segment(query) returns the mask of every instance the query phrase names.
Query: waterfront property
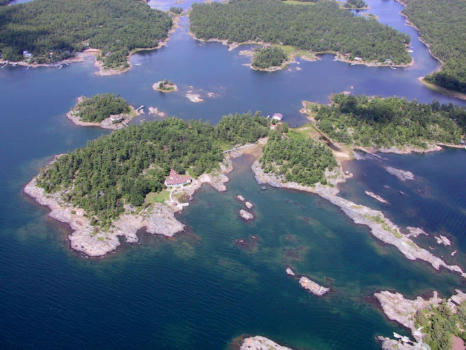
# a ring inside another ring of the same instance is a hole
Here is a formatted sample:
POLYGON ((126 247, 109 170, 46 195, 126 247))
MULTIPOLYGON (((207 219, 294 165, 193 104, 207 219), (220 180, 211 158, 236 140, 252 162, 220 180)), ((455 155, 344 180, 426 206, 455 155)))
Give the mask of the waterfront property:
POLYGON ((186 184, 187 184, 191 183, 192 179, 189 175, 181 175, 173 169, 171 169, 169 175, 164 182, 167 187, 180 187, 186 184))

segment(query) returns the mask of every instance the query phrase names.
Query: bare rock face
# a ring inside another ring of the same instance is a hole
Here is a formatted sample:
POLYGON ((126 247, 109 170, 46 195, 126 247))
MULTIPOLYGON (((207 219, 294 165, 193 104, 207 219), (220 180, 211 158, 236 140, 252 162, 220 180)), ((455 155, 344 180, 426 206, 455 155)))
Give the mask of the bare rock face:
POLYGON ((318 296, 322 296, 327 293, 330 289, 322 286, 311 280, 308 277, 302 276, 299 280, 300 285, 305 289, 312 293, 313 294, 318 296))
POLYGON ((265 337, 261 336, 255 336, 253 337, 245 338, 242 343, 240 349, 241 350, 291 350, 293 349, 283 346, 282 346, 265 337))
POLYGON ((450 240, 446 237, 442 235, 438 235, 440 236, 435 236, 435 237, 437 244, 446 246, 450 246, 451 244, 450 240))
POLYGON ((236 196, 235 198, 241 202, 245 202, 245 197, 241 195, 236 195, 236 196))
POLYGON ((287 267, 286 270, 287 275, 295 277, 293 276, 296 276, 295 272, 289 267, 287 267))
POLYGON ((247 201, 243 204, 247 207, 245 208, 252 209, 254 205, 250 202, 248 201, 247 201))
POLYGON ((242 208, 239 212, 240 217, 247 221, 254 219, 254 215, 251 213, 243 209, 242 208))
POLYGON ((365 191, 365 194, 370 197, 373 198, 381 203, 385 204, 389 204, 389 202, 382 197, 381 196, 369 191, 365 191))

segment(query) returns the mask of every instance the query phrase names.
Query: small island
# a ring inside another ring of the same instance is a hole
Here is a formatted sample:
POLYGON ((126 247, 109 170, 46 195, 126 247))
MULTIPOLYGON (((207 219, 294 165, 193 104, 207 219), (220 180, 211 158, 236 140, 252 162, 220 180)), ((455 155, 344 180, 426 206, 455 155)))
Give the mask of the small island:
POLYGON ((288 59, 287 55, 282 48, 274 46, 270 46, 259 49, 254 52, 251 67, 252 69, 257 70, 270 72, 280 70, 286 67, 286 63, 288 59))
POLYGON ((108 129, 119 129, 127 126, 129 121, 138 115, 139 111, 136 110, 131 106, 122 98, 118 95, 108 94, 98 94, 88 98, 83 96, 78 98, 76 105, 67 113, 67 118, 71 120, 74 124, 81 126, 96 126, 108 129))
POLYGON ((152 87, 155 91, 158 91, 163 93, 167 93, 174 92, 178 91, 178 88, 176 84, 167 80, 162 80, 153 84, 152 87))
POLYGON ((80 0, 67 1, 53 0, 39 0, 24 3, 19 6, 0 7, 0 33, 0 49, 2 61, 30 66, 53 66, 64 61, 69 62, 82 60, 82 54, 96 55, 100 75, 118 74, 130 69, 129 56, 137 51, 158 48, 166 41, 174 21, 167 13, 152 9, 143 1, 109 0, 96 0, 92 1, 80 0))
POLYGON ((353 9, 358 10, 367 9, 368 7, 367 3, 363 0, 347 0, 344 5, 345 8, 349 9, 353 9))
MULTIPOLYGON (((261 336, 256 336, 252 337, 241 337, 241 342, 238 350, 266 350, 264 349, 271 350, 291 350, 293 349, 278 344, 271 340, 265 337, 261 336)), ((237 347, 232 347, 235 348, 237 347)))
POLYGON ((371 18, 367 19, 356 15, 341 6, 335 1, 304 2, 273 0, 260 0, 254 1, 239 0, 223 3, 216 2, 197 4, 193 4, 190 16, 190 32, 196 39, 206 41, 217 41, 235 46, 244 44, 273 45, 287 46, 301 52, 292 54, 300 57, 302 51, 311 55, 330 53, 335 54, 337 59, 345 62, 378 66, 407 66, 412 64, 412 59, 406 49, 409 42, 409 37, 371 18))
POLYGON ((127 242, 138 242, 137 232, 144 228, 149 233, 170 237, 185 228, 173 215, 187 205, 194 192, 207 182, 220 191, 226 190, 224 183, 229 181, 225 174, 232 170, 230 158, 241 155, 247 148, 238 145, 251 144, 268 135, 271 121, 259 115, 239 114, 225 116, 215 127, 207 123, 199 121, 185 121, 175 118, 132 125, 90 142, 84 147, 57 157, 26 185, 24 191, 39 203, 50 208, 50 217, 70 225, 72 232, 69 236, 71 248, 90 256, 102 256, 116 249, 120 244, 119 237, 124 237, 127 242))

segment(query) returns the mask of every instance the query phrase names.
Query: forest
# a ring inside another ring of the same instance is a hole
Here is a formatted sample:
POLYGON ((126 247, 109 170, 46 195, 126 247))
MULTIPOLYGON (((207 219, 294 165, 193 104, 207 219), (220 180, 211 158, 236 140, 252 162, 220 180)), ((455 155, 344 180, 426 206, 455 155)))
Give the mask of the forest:
POLYGON ((256 41, 293 46, 300 49, 316 52, 325 52, 340 53, 350 59, 358 57, 366 61, 382 63, 390 59, 394 64, 405 64, 410 62, 411 58, 407 52, 406 47, 410 37, 380 23, 376 19, 359 17, 340 7, 335 0, 322 1, 309 5, 295 4, 291 5, 279 0, 236 0, 225 3, 210 3, 194 4, 190 16, 190 28, 197 38, 208 40, 213 38, 240 43, 250 41, 256 41))
POLYGON ((333 96, 331 105, 314 105, 313 115, 318 128, 336 141, 346 144, 369 147, 414 146, 424 148, 430 143, 442 142, 444 143, 459 144, 462 136, 466 131, 466 109, 452 105, 442 105, 437 102, 430 104, 424 104, 396 97, 388 98, 373 97, 338 94, 333 96))
POLYGON ((425 334, 424 341, 430 346, 431 350, 452 350, 452 335, 456 335, 466 341, 466 332, 464 331, 466 328, 466 302, 462 302, 457 308, 457 312, 453 314, 446 302, 444 302, 436 306, 432 306, 417 313, 415 317, 415 324, 417 328, 422 327, 423 333, 425 334))
POLYGON ((407 15, 410 20, 419 30, 421 37, 430 47, 433 54, 443 62, 443 66, 441 70, 425 77, 427 81, 448 89, 466 93, 466 2, 463 0, 404 0, 406 7, 403 12, 407 15))
POLYGON ((92 224, 108 225, 124 211, 124 204, 139 206, 143 205, 146 195, 151 192, 159 192, 164 189, 164 181, 171 168, 181 173, 189 172, 193 177, 217 169, 224 156, 222 150, 229 146, 251 142, 269 134, 268 120, 258 115, 243 114, 226 116, 216 127, 201 121, 185 121, 173 118, 130 126, 89 142, 86 146, 60 157, 52 164, 40 172, 36 183, 48 193, 63 191, 62 196, 65 201, 83 209, 92 220, 92 224))
POLYGON ((29 51, 33 56, 31 61, 37 63, 53 63, 73 56, 78 52, 88 48, 101 49, 101 56, 97 58, 108 68, 122 68, 128 66, 127 58, 131 50, 138 48, 149 48, 156 47, 160 41, 166 39, 172 24, 171 18, 164 12, 152 9, 145 3, 139 0, 36 0, 26 3, 0 8, 0 51, 3 59, 13 61, 23 61, 23 51, 29 51))
POLYGON ((272 67, 279 67, 288 59, 284 51, 279 47, 269 46, 271 47, 266 47, 256 50, 253 57, 252 65, 254 68, 265 69, 272 67))
POLYGON ((112 115, 116 115, 130 112, 130 106, 122 97, 106 93, 108 94, 97 94, 92 97, 83 99, 79 102, 76 105, 73 109, 78 117, 83 121, 90 122, 95 122, 99 123, 112 115))
POLYGON ((287 182, 295 182, 303 185, 310 186, 319 182, 325 185, 327 183, 325 175, 325 171, 334 169, 336 165, 336 161, 330 149, 322 143, 312 140, 310 137, 291 131, 289 133, 271 132, 260 161, 262 168, 266 173, 273 173, 284 177, 287 182))

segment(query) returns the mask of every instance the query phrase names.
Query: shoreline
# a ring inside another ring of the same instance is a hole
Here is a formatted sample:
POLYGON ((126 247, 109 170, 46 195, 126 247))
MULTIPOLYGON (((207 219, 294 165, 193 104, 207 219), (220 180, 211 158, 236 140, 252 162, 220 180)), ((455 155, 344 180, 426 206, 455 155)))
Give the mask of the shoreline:
MULTIPOLYGON (((417 33, 418 40, 425 45, 428 50, 429 54, 439 63, 439 67, 430 73, 431 74, 439 72, 443 69, 444 62, 432 52, 431 45, 424 40, 422 36, 421 30, 411 21, 408 15, 403 12, 407 5, 403 0, 394 0, 403 6, 404 8, 400 13, 405 19, 406 24, 414 29, 417 33)), ((422 83, 422 84, 431 90, 447 96, 453 97, 462 100, 466 101, 466 94, 458 91, 448 89, 436 84, 426 81, 425 78, 427 76, 422 76, 417 79, 422 83)))
MULTIPOLYGON (((364 65, 368 67, 389 67, 404 68, 409 67, 414 65, 414 59, 410 55, 411 59, 410 63, 400 64, 388 64, 380 62, 370 61, 366 61, 362 60, 358 61, 346 59, 341 53, 333 51, 323 51, 315 52, 310 50, 306 52, 310 55, 306 57, 303 55, 298 54, 293 57, 295 58, 299 57, 303 60, 310 61, 316 61, 320 59, 318 56, 330 54, 335 56, 334 60, 343 62, 348 63, 352 65, 364 65)), ((259 41, 248 41, 239 43, 235 42, 229 43, 228 39, 221 39, 217 38, 205 39, 198 38, 190 29, 187 33, 195 40, 203 43, 216 42, 220 43, 228 47, 228 51, 231 51, 241 46, 248 45, 256 45, 267 46, 276 45, 280 46, 280 44, 276 44, 263 42, 259 41)), ((299 49, 294 47, 298 51, 302 51, 299 49)))
POLYGON ((421 248, 406 235, 401 232, 399 227, 386 218, 382 212, 362 205, 360 205, 338 196, 339 190, 337 187, 338 184, 346 181, 347 176, 340 174, 335 179, 327 174, 328 181, 333 187, 323 185, 319 183, 314 186, 304 186, 297 183, 289 182, 285 182, 279 177, 273 174, 266 174, 262 169, 257 159, 251 167, 256 179, 259 184, 268 184, 274 187, 301 191, 315 194, 328 201, 339 208, 348 217, 356 224, 367 226, 371 234, 376 238, 386 244, 391 245, 397 248, 399 252, 409 260, 420 260, 426 262, 438 271, 442 268, 458 273, 466 280, 466 273, 457 265, 449 265, 440 258, 434 255, 425 249, 421 248))
POLYGON ((14 62, 0 59, 0 64, 33 68, 45 67, 48 68, 57 68, 61 66, 84 61, 86 57, 94 56, 94 65, 97 69, 97 71, 93 73, 98 76, 109 76, 123 74, 130 70, 132 66, 130 59, 132 55, 145 51, 151 51, 159 49, 167 45, 171 35, 179 26, 178 24, 180 15, 173 18, 173 24, 171 29, 167 33, 167 38, 162 41, 159 41, 155 47, 143 48, 137 48, 130 50, 127 56, 127 67, 113 68, 105 68, 102 61, 100 61, 96 58, 101 54, 101 49, 89 48, 75 53, 73 57, 52 63, 29 63, 25 61, 16 61, 14 62))
MULTIPOLYGON (((84 210, 64 201, 61 196, 63 192, 48 194, 37 185, 37 179, 41 172, 24 185, 23 192, 41 206, 47 207, 49 211, 47 215, 53 219, 68 226, 72 232, 67 236, 71 248, 89 257, 102 257, 116 250, 121 245, 120 236, 128 243, 135 243, 139 241, 137 234, 142 229, 149 234, 160 235, 171 238, 176 234, 184 231, 186 226, 176 218, 175 214, 180 212, 187 205, 171 198, 163 203, 155 203, 139 211, 126 205, 125 210, 112 224, 108 229, 92 226, 84 210)), ((229 180, 227 174, 233 170, 232 159, 255 150, 261 141, 257 143, 244 145, 239 149, 226 155, 224 161, 220 163, 220 170, 207 174, 203 174, 181 189, 192 201, 194 195, 204 184, 208 184, 221 193, 226 191, 226 184, 229 180)), ((52 165, 61 155, 56 155, 45 167, 52 165)))

